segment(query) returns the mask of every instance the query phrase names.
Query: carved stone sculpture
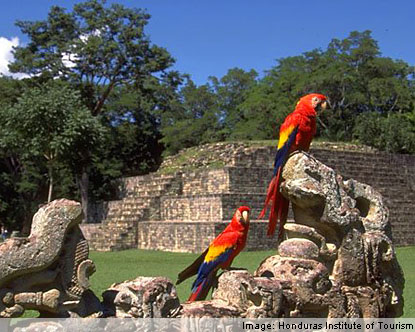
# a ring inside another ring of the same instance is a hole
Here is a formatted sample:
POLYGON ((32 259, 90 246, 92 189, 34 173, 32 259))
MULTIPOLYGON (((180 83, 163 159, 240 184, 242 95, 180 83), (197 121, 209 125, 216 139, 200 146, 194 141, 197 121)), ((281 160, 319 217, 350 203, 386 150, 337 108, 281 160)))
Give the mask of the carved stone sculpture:
POLYGON ((80 204, 76 202, 63 199, 54 201, 42 207, 34 216, 29 237, 12 238, 0 244, 0 317, 16 317, 22 315, 26 309, 38 310, 42 316, 55 317, 85 315, 99 311, 99 302, 89 289, 89 276, 96 270, 92 261, 88 259, 88 245, 78 226, 81 221, 82 211, 80 204))
POLYGON ((285 229, 288 239, 279 244, 279 255, 270 257, 263 262, 254 275, 272 277, 286 283, 283 293, 290 311, 289 317, 396 317, 402 315, 403 303, 402 295, 404 283, 403 274, 395 255, 387 209, 380 194, 371 187, 351 179, 345 181, 330 168, 304 153, 297 153, 289 158, 283 172, 284 182, 281 188, 284 195, 291 201, 296 224, 286 224, 285 229))

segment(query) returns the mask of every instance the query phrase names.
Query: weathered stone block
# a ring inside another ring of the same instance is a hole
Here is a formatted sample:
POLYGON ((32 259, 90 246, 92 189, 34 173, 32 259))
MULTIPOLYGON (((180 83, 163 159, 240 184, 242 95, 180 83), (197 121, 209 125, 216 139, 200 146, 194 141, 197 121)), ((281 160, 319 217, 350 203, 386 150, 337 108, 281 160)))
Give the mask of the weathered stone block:
POLYGON ((107 315, 122 318, 151 318, 174 317, 180 308, 180 304, 175 287, 167 278, 159 277, 137 277, 136 279, 114 284, 107 290, 103 293, 104 307, 107 315))

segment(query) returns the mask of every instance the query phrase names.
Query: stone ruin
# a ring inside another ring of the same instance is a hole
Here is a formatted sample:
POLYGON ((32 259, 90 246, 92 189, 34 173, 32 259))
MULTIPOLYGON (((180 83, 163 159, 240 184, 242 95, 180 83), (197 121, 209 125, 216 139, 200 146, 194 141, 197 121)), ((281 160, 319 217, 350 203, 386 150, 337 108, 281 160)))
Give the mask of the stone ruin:
POLYGON ((387 209, 380 194, 369 186, 351 179, 346 181, 331 169, 307 154, 300 152, 290 156, 283 172, 284 181, 281 186, 282 194, 291 201, 295 222, 284 225, 286 239, 278 246, 278 254, 267 258, 261 263, 253 275, 241 268, 223 272, 219 277, 211 300, 180 303, 173 283, 164 277, 141 277, 113 285, 103 293, 103 303, 89 289, 88 277, 95 271, 94 263, 88 259, 88 246, 79 228, 81 217, 81 206, 76 202, 65 200, 57 200, 41 208, 34 217, 30 236, 26 238, 12 238, 0 245, 0 317, 18 317, 27 309, 37 309, 42 317, 131 317, 140 318, 163 317, 240 317, 247 318, 292 317, 346 318, 369 317, 388 318, 402 316, 404 277, 395 255, 387 209))
POLYGON ((76 202, 63 199, 53 202, 40 208, 33 218, 31 232, 28 237, 13 237, 0 244, 0 318, 21 316, 26 309, 38 310, 41 317, 52 317, 87 316, 99 310, 100 302, 89 289, 89 277, 95 270, 94 263, 88 259, 89 251, 88 245, 80 230, 79 225, 82 219, 82 212, 81 205, 76 202))

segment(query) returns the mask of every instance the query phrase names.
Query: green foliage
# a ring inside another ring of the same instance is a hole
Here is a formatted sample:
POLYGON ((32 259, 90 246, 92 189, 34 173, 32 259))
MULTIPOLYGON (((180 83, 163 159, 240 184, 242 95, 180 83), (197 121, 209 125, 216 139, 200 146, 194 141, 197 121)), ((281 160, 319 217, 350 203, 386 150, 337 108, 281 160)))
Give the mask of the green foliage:
POLYGON ((1 137, 0 146, 20 155, 24 159, 29 159, 33 157, 45 157, 47 161, 52 163, 56 160, 75 153, 79 149, 85 148, 89 149, 102 139, 104 129, 97 119, 92 116, 81 102, 79 94, 68 86, 57 82, 50 82, 38 88, 33 88, 25 91, 15 104, 2 110, 1 120, 3 128, 1 137))
POLYGON ((256 85, 256 81, 257 73, 253 70, 247 72, 238 68, 234 68, 229 70, 227 74, 219 80, 215 77, 210 77, 210 82, 204 85, 198 86, 189 78, 185 85, 180 88, 179 95, 171 99, 173 101, 167 112, 161 112, 161 131, 163 135, 162 142, 165 146, 167 154, 173 154, 184 148, 195 146, 206 143, 221 141, 232 137, 236 128, 243 118, 243 114, 240 109, 240 106, 247 97, 247 93, 256 85))
POLYGON ((148 173, 157 169, 161 162, 161 155, 163 147, 160 141, 161 137, 159 113, 168 113, 177 97, 176 88, 182 81, 182 77, 176 72, 170 72, 162 75, 158 78, 150 77, 133 85, 127 85, 116 88, 108 99, 108 103, 104 108, 102 114, 103 123, 108 130, 104 146, 93 154, 89 172, 91 181, 89 191, 91 197, 94 201, 109 200, 114 198, 115 189, 113 185, 115 179, 124 176, 131 176, 148 173))
POLYGON ((411 124, 411 118, 406 114, 396 114, 392 113, 387 116, 380 116, 376 113, 365 113, 358 116, 354 130, 355 137, 361 142, 367 145, 369 145, 388 152, 411 153, 415 153, 415 127, 413 121, 411 124))
POLYGON ((0 149, 2 153, 2 162, 4 166, 2 176, 6 184, 2 197, 4 217, 8 223, 12 223, 13 219, 29 223, 32 214, 38 205, 52 198, 53 190, 56 186, 58 193, 71 196, 74 188, 71 165, 76 163, 82 150, 92 151, 101 144, 105 136, 105 129, 100 122, 99 118, 93 117, 81 102, 80 94, 72 89, 67 84, 57 81, 52 81, 37 87, 26 89, 16 102, 0 110, 0 124, 3 129, 0 133, 0 149), (45 189, 49 181, 49 194, 45 189))
POLYGON ((12 155, 8 155, 3 151, 1 151, 0 166, 0 177, 2 185, 0 187, 0 219, 1 223, 9 228, 19 229, 23 228, 23 232, 28 232, 31 218, 33 217, 33 212, 37 210, 39 202, 43 202, 47 194, 47 189, 45 183, 45 175, 47 171, 42 159, 34 159, 33 161, 21 160, 17 157, 12 155), (43 200, 39 198, 43 196, 43 200))
POLYGON ((237 124, 244 119, 241 106, 246 99, 249 92, 251 90, 256 86, 258 74, 253 69, 248 72, 238 68, 232 68, 220 80, 215 77, 210 77, 211 85, 217 99, 217 103, 219 110, 219 122, 221 126, 221 130, 220 135, 225 138, 232 137, 232 134, 235 132, 237 124))
POLYGON ((162 113, 161 118, 161 130, 164 136, 161 141, 165 146, 168 153, 175 153, 181 149, 209 142, 213 142, 221 139, 219 132, 220 127, 219 120, 219 111, 216 96, 208 84, 197 87, 189 78, 186 85, 180 90, 181 100, 177 98, 171 108, 167 111, 162 113))
POLYGON ((3 108, 16 102, 18 97, 22 92, 25 87, 25 81, 21 80, 18 80, 11 78, 3 76, 0 76, 0 100, 3 108))
POLYGON ((99 114, 110 93, 118 85, 141 80, 146 77, 164 70, 172 64, 173 60, 165 49, 151 44, 149 39, 144 32, 144 28, 150 17, 144 10, 133 8, 127 8, 119 4, 113 4, 109 7, 105 7, 105 1, 99 0, 88 0, 75 5, 72 12, 67 12, 64 8, 57 6, 52 6, 46 20, 34 21, 18 21, 17 26, 31 39, 26 45, 17 47, 14 53, 15 61, 10 66, 11 72, 21 72, 33 75, 41 75, 49 77, 60 77, 78 86, 82 93, 85 103, 94 115, 99 114))
POLYGON ((250 91, 243 103, 239 107, 242 114, 242 119, 236 124, 235 129, 230 135, 229 139, 234 140, 236 139, 241 140, 246 139, 255 140, 278 139, 277 133, 278 131, 277 125, 282 122, 287 114, 292 110, 286 97, 283 96, 265 79, 250 91))

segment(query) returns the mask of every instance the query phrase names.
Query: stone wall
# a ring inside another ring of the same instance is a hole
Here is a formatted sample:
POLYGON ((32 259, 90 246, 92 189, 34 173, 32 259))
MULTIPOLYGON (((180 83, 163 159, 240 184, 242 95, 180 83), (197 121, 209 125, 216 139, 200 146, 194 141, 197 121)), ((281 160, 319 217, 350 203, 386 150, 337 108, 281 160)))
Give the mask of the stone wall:
MULTIPOLYGON (((214 238, 226 227, 227 223, 222 221, 212 222, 165 222, 161 223, 155 222, 141 222, 138 227, 138 249, 147 249, 168 251, 177 252, 189 252, 198 253, 203 252, 214 238)), ((276 243, 275 239, 269 238, 266 235, 267 224, 261 220, 251 222, 247 244, 245 250, 249 251, 262 250, 267 250, 276 247, 276 243)))
POLYGON ((200 171, 188 173, 183 173, 181 177, 183 185, 183 189, 181 194, 185 196, 194 195, 204 195, 206 194, 228 192, 229 190, 229 176, 228 172, 224 169, 220 169, 216 170, 200 171))
MULTIPOLYGON (((101 250, 116 250, 130 248, 138 248, 177 251, 197 252, 206 247, 232 217, 235 209, 241 205, 249 205, 252 210, 251 219, 255 220, 262 208, 268 183, 272 176, 272 167, 275 151, 274 147, 256 147, 248 146, 229 157, 225 166, 219 169, 200 169, 196 171, 183 171, 168 175, 156 173, 144 176, 125 178, 120 181, 120 195, 119 200, 102 204, 104 210, 97 213, 106 219, 97 224, 83 224, 83 229, 92 249, 101 250), (197 233, 198 241, 194 240, 197 233), (202 244, 199 239, 205 239, 202 244)), ((395 242, 399 245, 415 245, 415 239, 415 183, 413 175, 415 171, 415 156, 403 155, 395 155, 349 148, 348 150, 333 144, 311 148, 311 153, 319 160, 338 171, 345 178, 352 178, 372 186, 384 196, 390 211, 390 219, 395 242)), ((275 247, 275 241, 269 240, 265 235, 265 223, 253 222, 251 241, 248 246, 250 251, 275 247)))
POLYGON ((175 220, 194 221, 214 221, 222 218, 222 203, 220 194, 207 194, 209 195, 198 196, 198 195, 174 197, 170 196, 163 197, 161 200, 161 212, 162 220, 167 221, 175 220))
POLYGON ((137 247, 137 222, 131 221, 124 221, 120 220, 113 223, 107 223, 83 224, 80 226, 85 237, 88 241, 89 246, 91 250, 104 251, 115 251, 129 249, 137 247))

